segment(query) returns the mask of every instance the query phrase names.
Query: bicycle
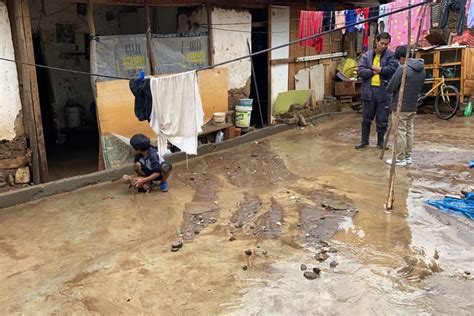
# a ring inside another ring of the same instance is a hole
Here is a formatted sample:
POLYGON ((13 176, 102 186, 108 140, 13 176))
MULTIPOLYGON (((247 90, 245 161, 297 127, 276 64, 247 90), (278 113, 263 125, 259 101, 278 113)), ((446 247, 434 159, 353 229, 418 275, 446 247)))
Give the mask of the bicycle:
POLYGON ((445 78, 452 78, 454 75, 451 68, 438 67, 439 70, 441 70, 441 77, 434 78, 434 83, 432 88, 428 91, 422 94, 418 99, 418 106, 420 106, 426 98, 438 88, 439 88, 436 96, 434 105, 437 116, 441 119, 448 120, 457 114, 460 104, 460 98, 458 89, 454 86, 446 84, 445 78))

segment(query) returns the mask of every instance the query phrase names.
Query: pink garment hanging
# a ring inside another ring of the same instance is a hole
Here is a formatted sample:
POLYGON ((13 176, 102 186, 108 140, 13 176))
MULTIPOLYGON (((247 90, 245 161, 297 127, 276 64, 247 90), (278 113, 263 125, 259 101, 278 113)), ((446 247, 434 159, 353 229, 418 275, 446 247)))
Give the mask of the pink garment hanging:
MULTIPOLYGON (((403 11, 390 16, 389 21, 389 26, 388 31, 392 37, 390 48, 394 49, 398 46, 407 44, 408 26, 408 11, 403 11)), ((423 43, 425 36, 429 34, 431 21, 431 9, 425 5, 411 9, 411 16, 412 14, 411 24, 412 28, 411 33, 411 43, 414 44, 417 38, 419 24, 423 15, 423 11, 426 11, 423 19, 423 23, 420 31, 419 40, 423 43)), ((398 0, 391 9, 394 10, 408 6, 408 0, 398 0)), ((423 0, 414 0, 411 5, 422 2, 423 0)))
MULTIPOLYGON (((299 37, 300 39, 305 38, 312 35, 320 33, 323 31, 323 12, 317 11, 300 11, 300 20, 299 37)), ((317 52, 319 53, 323 51, 324 38, 322 35, 317 37, 300 42, 300 46, 309 46, 314 47, 317 52)))

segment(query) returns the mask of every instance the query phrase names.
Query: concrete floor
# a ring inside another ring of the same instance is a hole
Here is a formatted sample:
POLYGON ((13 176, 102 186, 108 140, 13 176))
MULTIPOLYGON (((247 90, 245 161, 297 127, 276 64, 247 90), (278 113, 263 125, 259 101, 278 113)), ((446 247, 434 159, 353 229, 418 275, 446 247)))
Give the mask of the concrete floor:
POLYGON ((401 314, 416 313, 469 315, 474 309, 474 285, 472 275, 474 268, 472 221, 424 206, 424 200, 449 193, 456 195, 465 184, 472 184, 474 172, 467 168, 467 161, 473 159, 472 118, 455 118, 446 122, 429 115, 417 116, 414 166, 397 169, 395 209, 391 214, 383 210, 388 188, 388 166, 378 159, 379 151, 373 147, 355 152, 353 148, 359 137, 359 116, 353 114, 320 124, 279 134, 264 140, 192 160, 187 171, 185 164, 175 166, 168 193, 131 194, 121 182, 96 186, 0 211, 0 314, 192 314, 196 315, 223 314, 255 315, 268 314, 401 314), (328 241, 335 250, 327 261, 319 262, 314 258, 321 246, 321 241, 328 241), (300 264, 322 269, 321 277, 315 280, 304 279, 300 264), (170 252, 170 243, 177 238, 186 239, 183 248, 177 252, 170 252), (328 265, 332 260, 339 264, 334 269, 328 265), (246 249, 253 251, 251 257, 244 254, 246 249), (433 258, 436 249, 440 259, 433 258))

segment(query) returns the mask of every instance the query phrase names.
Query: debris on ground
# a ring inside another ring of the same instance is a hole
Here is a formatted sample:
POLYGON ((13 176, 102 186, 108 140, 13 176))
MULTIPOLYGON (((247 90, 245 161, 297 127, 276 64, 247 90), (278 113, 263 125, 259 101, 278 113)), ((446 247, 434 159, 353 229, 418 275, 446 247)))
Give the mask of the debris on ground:
POLYGON ((330 263, 330 267, 333 268, 335 268, 338 264, 339 263, 335 261, 331 261, 330 263))
POLYGON ((302 270, 300 271, 304 271, 307 270, 307 266, 305 264, 301 264, 300 269, 302 270))
POLYGON ((183 241, 181 240, 176 240, 172 242, 171 247, 171 251, 175 252, 182 248, 183 244, 183 241))
POLYGON ((251 249, 247 249, 246 248, 245 253, 247 256, 251 256, 252 254, 252 250, 251 249))

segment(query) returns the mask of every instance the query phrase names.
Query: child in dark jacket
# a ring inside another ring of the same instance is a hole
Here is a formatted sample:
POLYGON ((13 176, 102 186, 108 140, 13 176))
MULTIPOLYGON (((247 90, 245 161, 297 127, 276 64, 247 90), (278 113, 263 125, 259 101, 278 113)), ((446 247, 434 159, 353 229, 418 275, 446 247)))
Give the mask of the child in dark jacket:
POLYGON ((130 139, 130 144, 137 153, 134 162, 135 176, 134 185, 138 188, 142 188, 146 185, 151 185, 155 181, 161 181, 160 186, 161 191, 167 192, 169 187, 167 182, 172 168, 171 164, 164 162, 160 162, 160 158, 155 148, 150 145, 150 139, 146 136, 142 134, 136 134, 130 139))

